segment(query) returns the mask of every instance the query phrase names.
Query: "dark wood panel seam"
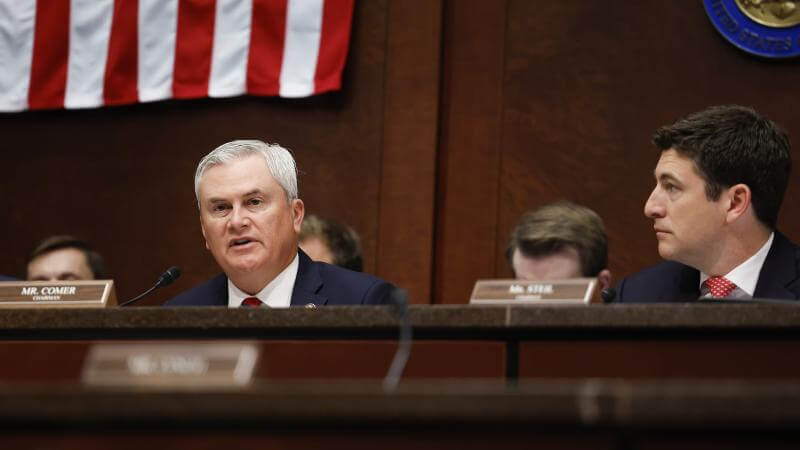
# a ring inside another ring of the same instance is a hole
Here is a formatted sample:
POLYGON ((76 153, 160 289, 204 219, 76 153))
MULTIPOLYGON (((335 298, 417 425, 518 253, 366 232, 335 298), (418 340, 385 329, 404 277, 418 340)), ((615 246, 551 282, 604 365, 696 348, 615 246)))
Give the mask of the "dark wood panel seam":
MULTIPOLYGON (((497 94, 500 113, 498 128, 498 134, 496 138, 497 153, 496 166, 494 169, 495 180, 495 189, 496 203, 494 223, 495 227, 495 242, 504 242, 507 236, 501 236, 501 233, 509 233, 510 230, 505 231, 500 229, 500 219, 502 208, 502 181, 501 172, 503 165, 504 148, 503 147, 503 133, 506 113, 505 112, 504 103, 505 73, 507 65, 508 53, 507 46, 509 30, 508 11, 508 1, 505 1, 503 14, 505 18, 505 27, 503 43, 503 60, 501 74, 501 82, 497 94)), ((499 268, 497 267, 498 255, 494 253, 492 255, 493 274, 497 276, 499 268)), ((497 248, 495 244, 495 252, 497 248)))

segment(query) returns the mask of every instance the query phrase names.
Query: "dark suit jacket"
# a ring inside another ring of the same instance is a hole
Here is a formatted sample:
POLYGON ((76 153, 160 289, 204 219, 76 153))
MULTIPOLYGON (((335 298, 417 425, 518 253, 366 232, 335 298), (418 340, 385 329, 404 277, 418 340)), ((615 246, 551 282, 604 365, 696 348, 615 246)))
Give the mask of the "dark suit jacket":
POLYGON ((0 275, 0 281, 18 281, 14 278, 3 275, 0 275))
MULTIPOLYGON (((699 284, 700 280, 700 272, 694 268, 675 262, 665 262, 646 269, 623 279, 616 289, 617 293, 615 302, 628 303, 676 302, 690 302, 696 300, 700 294, 699 284)), ((776 230, 772 245, 760 272, 753 298, 800 300, 800 248, 776 230)))
MULTIPOLYGON (((324 263, 312 261, 305 253, 298 249, 299 259, 299 267, 291 298, 291 306, 304 306, 310 303, 317 305, 338 305, 383 304, 389 302, 389 295, 394 288, 391 284, 370 275, 352 271, 324 263)), ((165 306, 228 306, 228 280, 225 274, 220 274, 206 282, 182 293, 165 303, 165 306)))

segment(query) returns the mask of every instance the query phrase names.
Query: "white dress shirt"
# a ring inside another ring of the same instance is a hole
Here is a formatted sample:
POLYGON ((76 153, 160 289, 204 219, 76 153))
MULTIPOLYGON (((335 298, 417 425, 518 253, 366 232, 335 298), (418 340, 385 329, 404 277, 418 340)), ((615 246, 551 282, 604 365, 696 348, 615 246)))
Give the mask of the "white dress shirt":
MULTIPOLYGON (((291 263, 258 293, 251 297, 256 297, 269 307, 276 308, 289 308, 292 294, 299 267, 299 256, 295 254, 295 257, 291 263)), ((243 300, 251 296, 241 290, 228 278, 228 306, 233 308, 240 307, 243 300)))
MULTIPOLYGON (((752 299, 758 280, 761 269, 766 259, 774 238, 774 231, 769 237, 765 244, 754 254, 748 259, 725 275, 724 277, 735 284, 736 287, 727 298, 742 299, 752 299)), ((710 289, 704 285, 705 281, 710 277, 701 271, 700 278, 701 297, 710 297, 710 289)))

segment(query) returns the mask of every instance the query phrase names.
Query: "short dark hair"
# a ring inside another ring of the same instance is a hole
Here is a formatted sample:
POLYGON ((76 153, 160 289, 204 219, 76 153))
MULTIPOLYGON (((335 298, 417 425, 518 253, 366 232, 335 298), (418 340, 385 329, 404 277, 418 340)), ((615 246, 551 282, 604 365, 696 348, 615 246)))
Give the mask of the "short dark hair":
POLYGON ((68 248, 73 248, 79 250, 85 255, 87 263, 95 279, 101 279, 105 277, 105 268, 104 261, 101 255, 95 251, 84 241, 72 236, 66 235, 59 235, 49 237, 40 242, 31 253, 28 259, 29 263, 39 256, 58 250, 68 248))
POLYGON ((608 248, 607 237, 602 219, 591 209, 566 201, 562 201, 544 206, 524 214, 512 233, 506 251, 506 257, 513 271, 513 254, 515 249, 519 249, 522 254, 529 257, 545 256, 558 252, 567 247, 575 247, 580 257, 582 276, 595 277, 608 266, 608 248))
POLYGON ((326 243, 331 252, 334 259, 334 264, 351 270, 360 272, 363 271, 363 262, 359 236, 352 228, 332 220, 326 219, 310 214, 304 218, 301 228, 299 239, 301 242, 311 237, 319 237, 326 243))
POLYGON ((747 185, 751 189, 754 212, 761 222, 774 229, 791 171, 791 145, 787 134, 781 127, 751 108, 735 105, 714 106, 687 116, 670 125, 659 128, 653 136, 653 142, 661 152, 672 149, 691 159, 705 182, 706 197, 710 200, 717 201, 723 189, 741 183, 747 185))

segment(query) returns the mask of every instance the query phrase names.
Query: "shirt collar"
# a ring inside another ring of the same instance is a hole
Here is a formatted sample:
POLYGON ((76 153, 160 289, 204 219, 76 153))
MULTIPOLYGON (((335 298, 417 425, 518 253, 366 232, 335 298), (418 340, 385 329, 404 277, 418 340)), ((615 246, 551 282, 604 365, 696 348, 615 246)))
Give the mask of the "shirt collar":
MULTIPOLYGON (((277 308, 282 308, 289 307, 291 303, 291 297, 293 290, 299 267, 299 257, 296 253, 295 257, 290 264, 259 292, 254 296, 270 307, 277 308)), ((241 290, 228 278, 228 307, 240 307, 243 300, 251 295, 247 294, 241 290)))
MULTIPOLYGON (((735 286, 745 292, 752 297, 756 287, 761 269, 766 259, 772 244, 774 237, 774 231, 769 237, 765 244, 754 254, 740 265, 736 267, 727 274, 724 277, 735 284, 735 286)), ((710 276, 702 272, 700 273, 700 285, 702 289, 703 284, 710 276)))

